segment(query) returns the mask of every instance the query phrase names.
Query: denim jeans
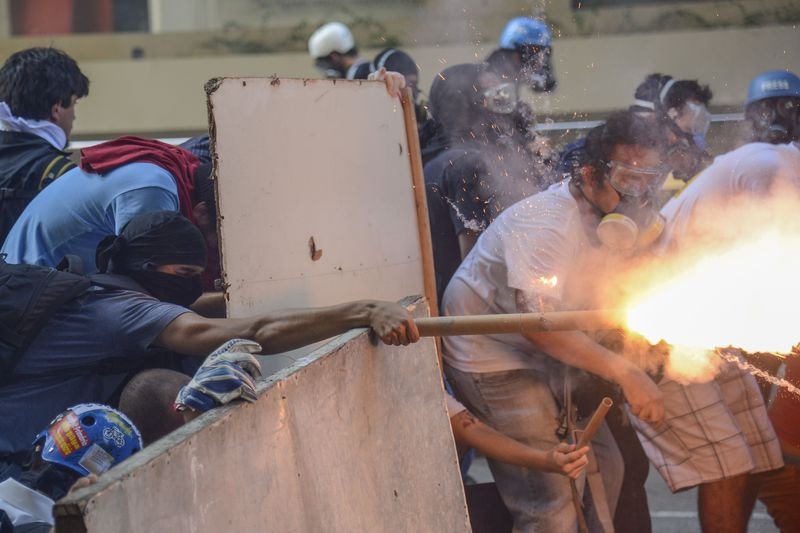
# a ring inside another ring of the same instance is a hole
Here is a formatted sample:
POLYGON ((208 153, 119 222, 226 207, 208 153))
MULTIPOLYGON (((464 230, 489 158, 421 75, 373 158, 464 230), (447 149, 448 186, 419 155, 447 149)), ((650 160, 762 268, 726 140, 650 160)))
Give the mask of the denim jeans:
MULTIPOLYGON (((560 408, 550 384, 551 375, 533 370, 516 370, 486 373, 467 373, 445 365, 445 372, 459 399, 476 415, 488 425, 514 439, 540 450, 549 450, 559 442, 556 432, 559 426, 560 408)), ((573 533, 577 531, 577 519, 568 477, 560 474, 543 472, 503 463, 489 459, 489 465, 505 504, 514 518, 514 532, 573 533)), ((608 429, 604 426, 596 439, 591 442, 598 457, 592 459, 586 474, 595 476, 600 485, 592 496, 603 501, 592 506, 597 509, 597 515, 588 519, 591 531, 613 531, 609 522, 614 510, 624 467, 618 450, 608 429), (608 466, 609 476, 599 477, 597 463, 608 466)), ((582 494, 585 481, 585 475, 578 479, 578 489, 582 494)))

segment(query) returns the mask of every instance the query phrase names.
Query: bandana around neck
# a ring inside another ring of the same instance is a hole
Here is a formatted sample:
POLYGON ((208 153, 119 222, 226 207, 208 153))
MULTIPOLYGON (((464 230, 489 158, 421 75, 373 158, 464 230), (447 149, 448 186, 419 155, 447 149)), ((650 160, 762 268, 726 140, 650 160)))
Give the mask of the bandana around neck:
POLYGON ((46 120, 26 119, 13 115, 9 107, 4 101, 0 101, 0 130, 7 131, 22 132, 37 135, 45 140, 58 150, 65 150, 67 143, 67 138, 63 129, 54 123, 46 120))

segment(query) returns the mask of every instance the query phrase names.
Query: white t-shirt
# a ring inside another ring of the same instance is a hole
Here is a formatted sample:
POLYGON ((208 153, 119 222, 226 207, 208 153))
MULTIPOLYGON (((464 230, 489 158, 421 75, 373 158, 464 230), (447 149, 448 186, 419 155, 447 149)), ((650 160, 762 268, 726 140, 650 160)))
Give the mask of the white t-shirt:
POLYGON ((446 401, 446 407, 449 419, 451 419, 458 414, 464 411, 466 411, 466 407, 457 400, 454 396, 447 392, 445 393, 446 401))
POLYGON ((52 509, 55 502, 43 494, 29 488, 13 479, 7 479, 0 483, 0 509, 6 513, 14 526, 37 522, 43 522, 53 525, 52 509))
MULTIPOLYGON (((450 282, 443 297, 444 314, 452 316, 463 315, 517 313, 515 291, 522 291, 533 305, 542 297, 564 309, 582 307, 580 289, 569 281, 577 269, 581 269, 592 248, 582 223, 578 205, 569 190, 566 180, 509 207, 483 233, 450 282)), ((545 356, 520 334, 452 336, 443 338, 445 362, 451 366, 465 372, 482 373, 521 369, 545 370, 545 356)))
POLYGON ((717 157, 711 165, 695 177, 681 193, 666 203, 661 212, 667 222, 661 243, 664 249, 671 249, 684 242, 694 242, 705 237, 715 237, 734 216, 745 216, 743 209, 754 204, 754 197, 764 197, 778 187, 786 186, 797 187, 800 183, 800 149, 796 143, 777 145, 765 143, 750 143, 728 153, 717 157))

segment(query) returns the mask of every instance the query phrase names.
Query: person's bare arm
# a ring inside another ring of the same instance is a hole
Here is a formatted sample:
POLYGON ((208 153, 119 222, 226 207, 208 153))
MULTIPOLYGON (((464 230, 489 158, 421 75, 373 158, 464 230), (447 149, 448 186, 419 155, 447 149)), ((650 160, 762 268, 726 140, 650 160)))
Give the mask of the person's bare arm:
POLYGON ((588 446, 575 451, 575 445, 562 443, 549 450, 538 450, 513 439, 483 423, 465 409, 451 418, 451 425, 456 442, 476 449, 488 457, 506 463, 542 471, 561 473, 572 478, 577 478, 588 463, 586 455, 589 450, 588 446))
POLYGON ((189 307, 195 312, 202 316, 209 318, 225 318, 226 314, 225 300, 223 292, 205 292, 189 307))
MULTIPOLYGON (((579 331, 569 332, 549 332, 525 333, 524 335, 532 344, 552 357, 568 365, 585 370, 613 383, 620 385, 634 415, 647 422, 659 424, 664 416, 663 395, 655 383, 640 369, 622 356, 611 351, 598 344, 584 333, 579 331)), ((538 312, 536 308, 528 303, 522 293, 517 290, 517 307, 520 312, 538 312)))
POLYGON ((370 300, 362 300, 321 308, 280 310, 253 317, 237 319, 209 319, 190 312, 180 315, 165 328, 154 343, 179 353, 204 357, 224 342, 233 338, 243 338, 253 340, 262 345, 265 354, 280 353, 332 337, 357 327, 371 327, 384 343, 395 345, 406 345, 419 339, 417 328, 406 309, 395 303, 370 300))

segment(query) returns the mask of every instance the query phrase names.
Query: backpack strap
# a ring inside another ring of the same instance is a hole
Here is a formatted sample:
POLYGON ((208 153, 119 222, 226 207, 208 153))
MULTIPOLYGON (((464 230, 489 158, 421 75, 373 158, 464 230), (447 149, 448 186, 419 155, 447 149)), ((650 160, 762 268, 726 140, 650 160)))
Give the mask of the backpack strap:
POLYGON ((150 295, 148 291, 130 277, 118 274, 106 273, 96 273, 86 276, 84 263, 83 259, 79 256, 72 254, 67 254, 61 260, 56 267, 57 270, 87 277, 91 285, 100 287, 111 290, 128 290, 142 293, 150 295))
POLYGON ((67 155, 60 154, 55 156, 45 168, 39 180, 38 189, 39 191, 66 172, 76 167, 76 164, 71 161, 67 155))
POLYGON ((90 274, 88 278, 93 285, 105 288, 111 290, 126 290, 138 292, 149 295, 151 294, 139 284, 131 278, 123 275, 107 273, 90 274))

